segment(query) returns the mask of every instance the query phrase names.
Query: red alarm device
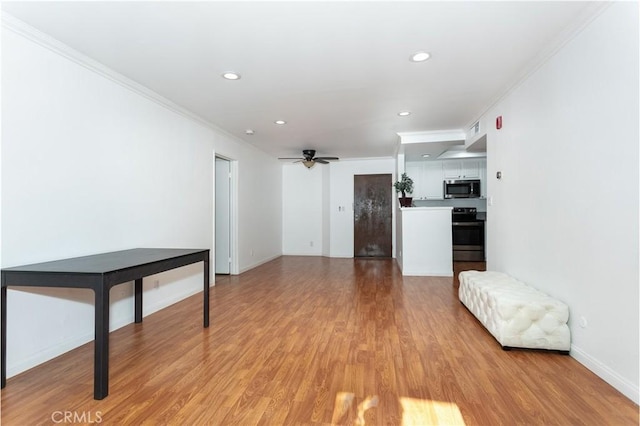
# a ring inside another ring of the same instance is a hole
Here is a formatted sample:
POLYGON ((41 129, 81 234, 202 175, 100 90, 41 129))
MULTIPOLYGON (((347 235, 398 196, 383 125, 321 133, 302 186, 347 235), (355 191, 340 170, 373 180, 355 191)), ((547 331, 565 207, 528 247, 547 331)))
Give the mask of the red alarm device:
POLYGON ((502 128, 502 116, 498 116, 496 119, 496 129, 498 129, 498 130, 502 128))

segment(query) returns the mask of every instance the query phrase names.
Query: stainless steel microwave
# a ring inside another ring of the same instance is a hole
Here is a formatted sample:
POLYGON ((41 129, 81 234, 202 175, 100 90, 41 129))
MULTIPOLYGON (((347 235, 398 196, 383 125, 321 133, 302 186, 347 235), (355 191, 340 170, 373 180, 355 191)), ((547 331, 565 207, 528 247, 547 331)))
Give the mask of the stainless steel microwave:
POLYGON ((443 191, 445 199, 460 198, 479 198, 481 195, 480 180, 444 180, 443 184, 444 186, 443 191))

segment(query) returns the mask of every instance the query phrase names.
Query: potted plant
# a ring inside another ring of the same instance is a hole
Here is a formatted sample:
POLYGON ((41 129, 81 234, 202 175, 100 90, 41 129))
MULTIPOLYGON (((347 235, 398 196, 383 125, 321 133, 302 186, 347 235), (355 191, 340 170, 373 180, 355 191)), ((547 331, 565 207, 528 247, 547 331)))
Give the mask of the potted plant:
POLYGON ((411 194, 413 191, 413 180, 405 173, 401 174, 401 179, 393 184, 395 188, 397 193, 401 193, 402 196, 399 198, 401 207, 410 207, 412 204, 412 197, 407 197, 406 194, 411 194))

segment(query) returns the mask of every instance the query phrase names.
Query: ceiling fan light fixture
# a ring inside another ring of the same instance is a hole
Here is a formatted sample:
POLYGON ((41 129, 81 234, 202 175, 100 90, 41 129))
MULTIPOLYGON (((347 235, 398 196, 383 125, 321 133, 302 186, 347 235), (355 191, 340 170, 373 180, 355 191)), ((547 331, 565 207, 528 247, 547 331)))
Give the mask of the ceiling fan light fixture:
POLYGON ((422 62, 428 60, 431 56, 431 54, 427 52, 421 51, 413 54, 409 59, 413 62, 422 62))
POLYGON ((233 72, 226 72, 222 74, 222 77, 228 80, 238 80, 241 78, 240 74, 233 72))
POLYGON ((316 152, 314 149, 303 149, 302 152, 302 158, 280 157, 277 159, 284 160, 295 160, 294 163, 302 163, 306 168, 310 169, 315 166, 316 163, 325 164, 329 164, 330 161, 336 161, 340 159, 337 157, 320 156, 318 157, 315 156, 316 152))

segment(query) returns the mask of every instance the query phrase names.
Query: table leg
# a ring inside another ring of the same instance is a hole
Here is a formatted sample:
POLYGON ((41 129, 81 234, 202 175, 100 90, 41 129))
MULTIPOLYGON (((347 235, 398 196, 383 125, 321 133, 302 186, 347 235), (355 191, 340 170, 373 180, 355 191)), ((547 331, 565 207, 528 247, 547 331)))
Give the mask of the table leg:
POLYGON ((1 367, 1 388, 4 388, 6 385, 6 334, 7 326, 6 328, 7 316, 6 308, 7 306, 7 287, 3 284, 0 292, 1 324, 1 367))
POLYGON ((209 286, 210 282, 209 275, 209 256, 207 253, 207 257, 204 261, 204 289, 203 293, 204 301, 204 326, 205 328, 209 327, 209 286))
POLYGON ((135 299, 134 303, 135 307, 134 306, 135 318, 135 323, 142 323, 142 292, 143 294, 142 287, 143 281, 141 277, 140 279, 135 279, 134 289, 135 299))
POLYGON ((109 290, 103 283, 100 287, 95 289, 95 331, 94 354, 94 399, 100 400, 108 396, 109 360, 109 290))

